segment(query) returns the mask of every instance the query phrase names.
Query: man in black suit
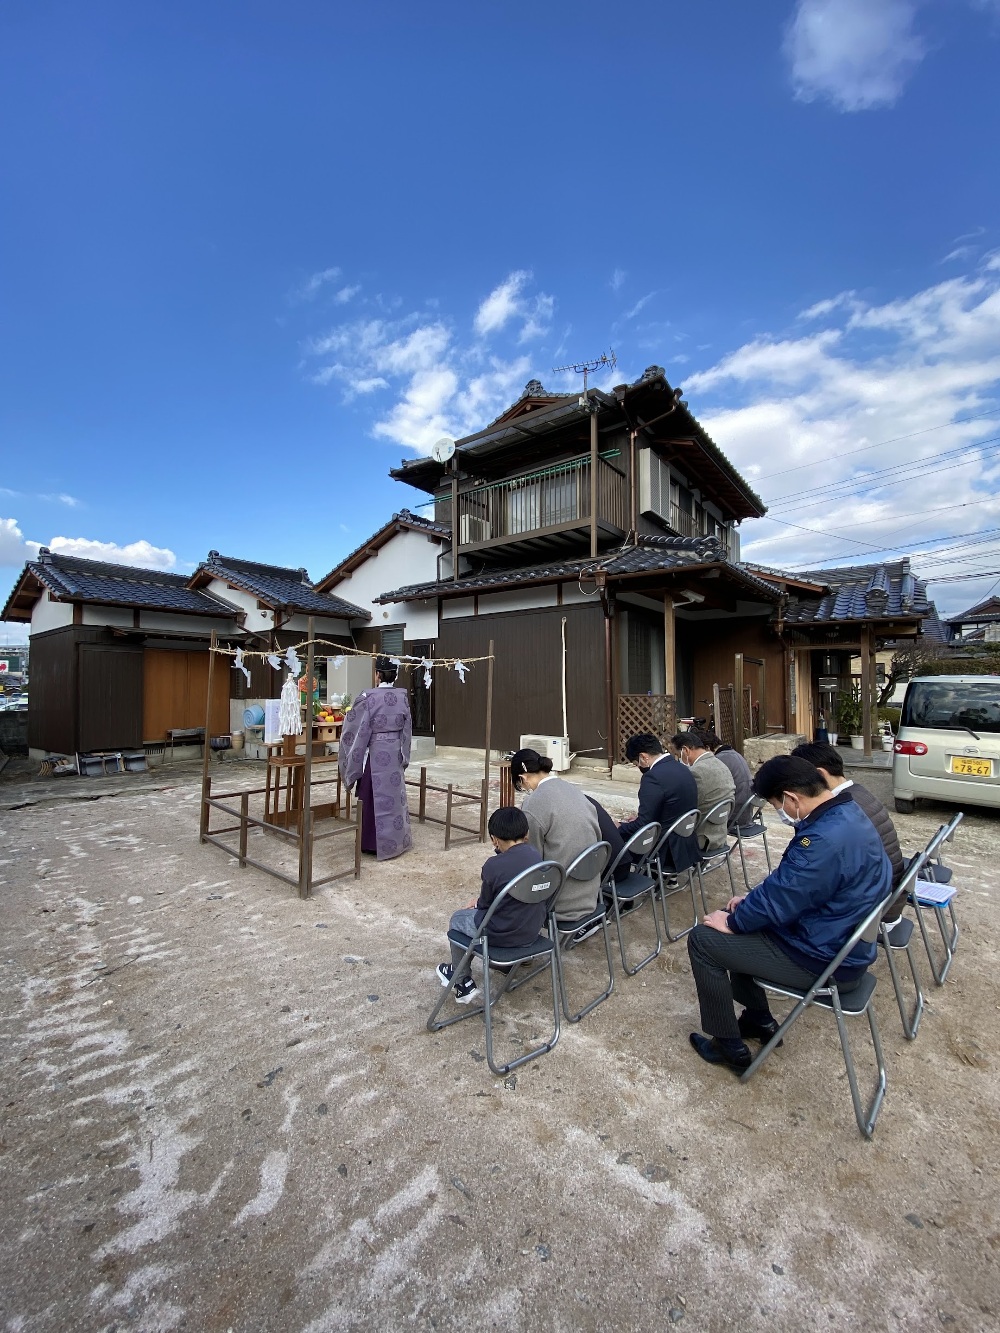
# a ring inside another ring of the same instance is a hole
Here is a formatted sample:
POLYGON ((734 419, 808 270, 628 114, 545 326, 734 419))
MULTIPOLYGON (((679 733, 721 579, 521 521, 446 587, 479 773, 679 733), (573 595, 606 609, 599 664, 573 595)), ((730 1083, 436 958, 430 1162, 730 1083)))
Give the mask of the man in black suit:
MULTIPOLYGON (((665 830, 685 814, 698 808, 698 793, 695 780, 689 768, 664 751, 658 739, 649 733, 630 737, 625 750, 626 761, 637 764, 642 775, 639 788, 639 811, 636 819, 620 823, 619 831, 626 840, 646 824, 655 821, 665 830)), ((694 865, 700 858, 697 840, 693 834, 685 838, 673 834, 661 858, 664 870, 683 871, 694 865)))

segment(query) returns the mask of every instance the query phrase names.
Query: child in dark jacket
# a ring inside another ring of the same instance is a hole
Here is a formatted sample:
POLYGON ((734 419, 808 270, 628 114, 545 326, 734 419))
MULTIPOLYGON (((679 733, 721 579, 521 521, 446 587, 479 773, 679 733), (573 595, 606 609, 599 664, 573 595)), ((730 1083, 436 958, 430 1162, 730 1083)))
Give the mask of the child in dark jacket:
MULTIPOLYGON (((536 849, 528 843, 529 821, 519 808, 502 807, 492 813, 487 827, 496 853, 483 866, 481 891, 477 902, 455 912, 451 918, 449 928, 471 937, 475 934, 495 899, 506 885, 517 875, 540 862, 542 858, 536 849)), ((524 903, 508 895, 489 922, 488 935, 491 946, 509 947, 531 943, 538 938, 545 920, 545 905, 524 903)), ((455 974, 465 952, 464 947, 451 942, 452 962, 438 965, 435 973, 443 986, 453 985, 457 1003, 467 1004, 478 995, 478 988, 467 966, 463 977, 455 974)))

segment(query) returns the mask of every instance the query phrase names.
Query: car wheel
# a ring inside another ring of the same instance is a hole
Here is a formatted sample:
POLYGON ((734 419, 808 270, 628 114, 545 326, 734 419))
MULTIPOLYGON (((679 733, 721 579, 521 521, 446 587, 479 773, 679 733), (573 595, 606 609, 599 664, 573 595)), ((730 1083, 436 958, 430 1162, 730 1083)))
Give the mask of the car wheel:
POLYGON ((894 797, 895 811, 900 814, 914 814, 916 803, 914 799, 907 799, 894 797))

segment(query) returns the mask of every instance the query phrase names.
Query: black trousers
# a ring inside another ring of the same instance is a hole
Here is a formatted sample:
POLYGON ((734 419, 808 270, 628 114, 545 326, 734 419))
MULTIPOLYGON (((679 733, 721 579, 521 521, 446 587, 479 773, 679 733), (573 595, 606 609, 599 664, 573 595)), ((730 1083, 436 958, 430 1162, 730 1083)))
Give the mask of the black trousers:
POLYGON ((747 1008, 765 1010, 769 1007, 766 992, 752 981, 755 975, 777 983, 808 990, 818 975, 799 966, 762 932, 743 934, 724 933, 699 923, 688 936, 688 951, 700 1006, 702 1028, 708 1035, 721 1038, 738 1039, 740 1035, 734 1010, 734 1001, 747 1008))

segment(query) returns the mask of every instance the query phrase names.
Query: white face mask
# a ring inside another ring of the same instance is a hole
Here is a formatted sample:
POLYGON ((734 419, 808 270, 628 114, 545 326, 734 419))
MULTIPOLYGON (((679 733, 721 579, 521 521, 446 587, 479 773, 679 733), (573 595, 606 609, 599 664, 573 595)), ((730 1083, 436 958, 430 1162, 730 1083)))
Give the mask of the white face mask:
POLYGON ((784 807, 785 795, 783 795, 781 807, 777 812, 780 819, 786 824, 792 827, 797 827, 802 821, 801 813, 798 818, 793 818, 785 811, 784 807))

